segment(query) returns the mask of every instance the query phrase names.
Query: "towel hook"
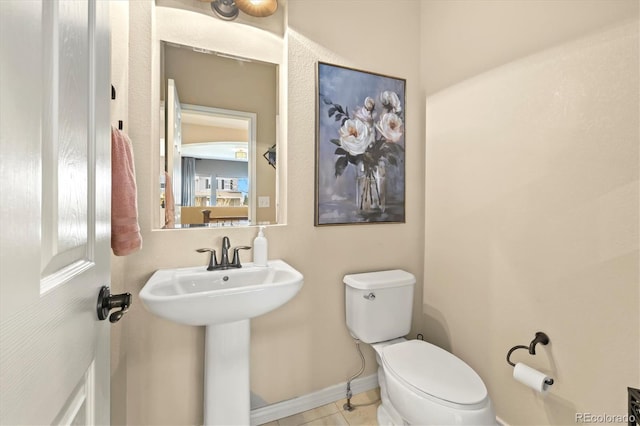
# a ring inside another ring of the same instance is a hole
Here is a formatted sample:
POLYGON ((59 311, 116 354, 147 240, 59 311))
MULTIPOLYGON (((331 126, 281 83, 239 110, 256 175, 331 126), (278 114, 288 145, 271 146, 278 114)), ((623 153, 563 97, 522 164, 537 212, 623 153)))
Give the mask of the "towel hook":
MULTIPOLYGON (((113 84, 111 84, 111 99, 114 100, 116 99, 116 90, 113 84)), ((123 122, 122 120, 118 120, 118 128, 119 130, 123 130, 123 122)))

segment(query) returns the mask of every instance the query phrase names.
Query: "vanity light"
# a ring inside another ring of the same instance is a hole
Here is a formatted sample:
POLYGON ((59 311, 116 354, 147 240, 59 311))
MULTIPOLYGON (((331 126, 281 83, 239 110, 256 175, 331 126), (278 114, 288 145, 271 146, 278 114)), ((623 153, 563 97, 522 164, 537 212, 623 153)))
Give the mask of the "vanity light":
POLYGON ((235 158, 238 159, 247 159, 248 155, 247 151, 240 149, 235 151, 235 158))
POLYGON ((248 15, 255 17, 266 17, 272 15, 276 10, 278 5, 277 0, 209 0, 202 0, 200 1, 210 2, 213 12, 222 19, 227 20, 232 20, 236 19, 240 11, 241 11, 248 15))
POLYGON ((278 5, 276 0, 235 0, 236 6, 243 12, 251 16, 258 17, 264 17, 272 15, 276 10, 278 5))

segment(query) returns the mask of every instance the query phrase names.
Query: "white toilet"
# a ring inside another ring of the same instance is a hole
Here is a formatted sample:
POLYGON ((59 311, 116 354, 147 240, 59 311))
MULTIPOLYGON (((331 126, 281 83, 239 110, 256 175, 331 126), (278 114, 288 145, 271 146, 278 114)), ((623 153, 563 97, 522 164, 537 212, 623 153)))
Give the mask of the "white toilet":
POLYGON ((402 337, 409 333, 412 315, 414 275, 402 270, 383 271, 346 275, 344 279, 346 294, 346 322, 351 335, 363 342, 371 344, 377 353, 378 374, 382 403, 378 408, 377 416, 379 425, 496 425, 495 413, 485 385, 476 372, 464 362, 452 354, 432 344, 419 340, 407 340, 402 337))

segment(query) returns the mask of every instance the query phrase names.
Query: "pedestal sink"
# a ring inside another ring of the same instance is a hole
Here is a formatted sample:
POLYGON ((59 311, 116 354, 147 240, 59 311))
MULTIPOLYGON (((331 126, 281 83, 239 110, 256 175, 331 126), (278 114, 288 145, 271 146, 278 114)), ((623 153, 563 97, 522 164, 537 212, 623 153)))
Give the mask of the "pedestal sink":
POLYGON ((204 425, 250 425, 249 353, 250 319, 278 308, 294 297, 303 285, 303 275, 282 260, 271 260, 266 267, 248 263, 239 269, 207 271, 205 267, 196 267, 158 270, 152 275, 139 294, 144 306, 151 312, 168 320, 187 325, 206 326, 204 420, 204 425))

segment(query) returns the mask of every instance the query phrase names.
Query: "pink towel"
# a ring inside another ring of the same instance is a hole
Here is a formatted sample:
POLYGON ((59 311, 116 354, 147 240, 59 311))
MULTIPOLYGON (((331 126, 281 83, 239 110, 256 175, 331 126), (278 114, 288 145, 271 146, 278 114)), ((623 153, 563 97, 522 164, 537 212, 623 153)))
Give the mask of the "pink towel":
POLYGON ((142 248, 142 239, 138 222, 137 193, 134 162, 131 143, 128 137, 124 132, 112 127, 111 135, 112 147, 112 177, 111 232, 111 246, 114 254, 118 256, 124 256, 142 248))

